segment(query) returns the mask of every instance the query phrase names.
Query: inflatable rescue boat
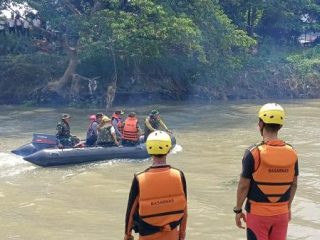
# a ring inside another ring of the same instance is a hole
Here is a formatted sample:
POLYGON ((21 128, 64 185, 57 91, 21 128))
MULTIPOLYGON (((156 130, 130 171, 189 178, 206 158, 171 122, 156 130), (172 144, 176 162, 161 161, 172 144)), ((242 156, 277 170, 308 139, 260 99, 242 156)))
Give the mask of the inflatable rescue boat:
MULTIPOLYGON (((145 143, 142 140, 137 146, 104 147, 93 147, 69 148, 61 149, 57 148, 57 141, 54 135, 35 133, 37 134, 33 134, 33 138, 31 143, 24 145, 12 151, 15 154, 23 157, 23 159, 37 165, 45 167, 52 166, 83 163, 88 162, 117 159, 145 159, 149 157, 147 152, 145 143)), ((171 135, 173 148, 176 142, 175 138, 171 135)))

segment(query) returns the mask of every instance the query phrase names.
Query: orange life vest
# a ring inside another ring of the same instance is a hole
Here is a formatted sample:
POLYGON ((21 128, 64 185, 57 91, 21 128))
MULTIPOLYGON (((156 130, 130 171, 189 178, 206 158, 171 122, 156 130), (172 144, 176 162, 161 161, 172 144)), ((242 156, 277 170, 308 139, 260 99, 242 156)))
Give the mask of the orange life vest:
POLYGON ((295 165, 297 161, 297 156, 295 150, 290 146, 279 140, 274 144, 261 144, 252 150, 257 151, 253 154, 255 162, 255 169, 251 183, 250 189, 248 194, 249 204, 254 205, 254 204, 259 205, 273 206, 288 204, 290 193, 291 185, 295 176, 295 165))
POLYGON ((138 133, 137 125, 138 123, 138 119, 135 117, 128 117, 125 122, 124 124, 123 133, 123 139, 133 141, 138 141, 139 138, 138 133))
MULTIPOLYGON (((176 228, 180 224, 185 212, 187 202, 186 199, 185 186, 182 180, 181 172, 179 170, 169 167, 163 168, 150 168, 136 176, 139 183, 139 211, 138 211, 140 223, 140 229, 142 230, 145 225, 149 230, 153 229, 153 232, 166 231, 170 231, 176 228)), ((143 235, 143 231, 139 231, 140 235, 143 235)))

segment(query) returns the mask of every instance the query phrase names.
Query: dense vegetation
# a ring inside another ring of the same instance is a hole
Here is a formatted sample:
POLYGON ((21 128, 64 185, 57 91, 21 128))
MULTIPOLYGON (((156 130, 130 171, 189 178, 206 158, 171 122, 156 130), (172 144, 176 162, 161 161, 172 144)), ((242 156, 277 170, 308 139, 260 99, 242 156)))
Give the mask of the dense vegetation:
MULTIPOLYGON (((2 103, 51 103, 72 103, 105 104, 110 94, 116 89, 116 100, 125 101, 132 97, 152 100, 157 98, 182 99, 192 98, 209 99, 224 99, 282 97, 320 97, 320 59, 319 55, 320 47, 315 43, 304 48, 299 44, 298 38, 302 33, 319 32, 320 0, 231 0, 169 0, 57 0, 53 1, 43 0, 14 1, 27 2, 32 8, 37 10, 42 21, 50 21, 50 29, 35 29, 44 39, 20 38, 12 35, 0 36, 0 99, 2 103), (97 81, 97 88, 90 92, 88 88, 88 82, 97 81)), ((8 8, 11 1, 0 0, 1 9, 8 8)))

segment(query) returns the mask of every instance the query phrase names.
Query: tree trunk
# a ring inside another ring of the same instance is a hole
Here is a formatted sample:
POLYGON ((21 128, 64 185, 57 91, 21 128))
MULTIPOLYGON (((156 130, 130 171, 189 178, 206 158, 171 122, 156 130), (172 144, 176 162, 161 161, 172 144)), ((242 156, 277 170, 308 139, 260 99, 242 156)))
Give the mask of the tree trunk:
POLYGON ((117 67, 116 58, 112 43, 110 48, 112 56, 114 68, 114 76, 112 82, 107 88, 105 99, 106 99, 106 111, 107 111, 111 108, 116 94, 117 86, 118 75, 117 72, 117 67))
POLYGON ((65 90, 72 80, 73 75, 75 74, 78 63, 78 58, 77 49, 75 48, 69 48, 68 52, 69 62, 68 66, 65 71, 62 77, 58 80, 53 82, 49 82, 48 85, 48 90, 56 92, 60 95, 64 96, 65 97, 66 96, 66 92, 65 90))
POLYGON ((256 7, 249 7, 247 14, 247 32, 249 36, 253 36, 254 34, 254 26, 257 15, 257 11, 256 7))
POLYGON ((248 10, 247 15, 247 32, 250 37, 251 35, 251 6, 248 10))

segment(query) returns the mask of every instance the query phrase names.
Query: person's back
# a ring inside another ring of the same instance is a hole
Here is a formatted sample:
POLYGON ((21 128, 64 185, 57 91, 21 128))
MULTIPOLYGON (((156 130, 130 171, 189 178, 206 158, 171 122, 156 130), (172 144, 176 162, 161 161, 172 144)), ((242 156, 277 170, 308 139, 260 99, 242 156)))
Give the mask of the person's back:
POLYGON ((162 166, 153 166, 140 173, 136 174, 136 180, 139 187, 139 208, 138 212, 139 232, 141 236, 146 235, 146 238, 140 237, 140 239, 148 239, 147 235, 153 235, 152 239, 174 240, 179 238, 180 233, 178 228, 185 213, 186 207, 186 194, 185 190, 186 188, 184 175, 180 170, 173 168, 169 165, 164 165, 162 166), (152 231, 148 226, 153 226, 152 231), (162 204, 166 206, 161 209, 162 204), (160 218, 160 214, 164 214, 160 218), (164 231, 161 229, 167 229, 164 231))
POLYGON ((291 204, 294 197, 297 185, 297 177, 299 173, 297 155, 294 149, 283 141, 278 138, 278 132, 282 126, 284 121, 284 111, 280 105, 276 104, 266 104, 259 110, 259 129, 264 141, 247 149, 242 162, 243 166, 238 188, 237 197, 237 203, 234 211, 236 214, 236 223, 238 227, 242 228, 241 219, 246 219, 247 225, 247 236, 248 240, 254 239, 277 240, 285 240, 288 224, 290 218, 291 204), (247 213, 246 217, 242 212, 242 204, 247 199, 245 207, 247 213))
POLYGON ((129 114, 127 119, 125 120, 123 130, 122 145, 127 146, 133 146, 139 143, 139 135, 140 129, 136 115, 137 114, 133 112, 129 114))
POLYGON ((108 125, 110 126, 101 126, 103 127, 99 128, 99 132, 97 140, 97 145, 102 146, 106 146, 113 145, 113 140, 111 132, 111 128, 112 126, 108 125))
POLYGON ((109 117, 104 116, 98 128, 98 132, 97 143, 98 146, 102 146, 107 147, 119 145, 119 143, 117 140, 114 127, 111 124, 111 119, 107 118, 109 117))
POLYGON ((153 239, 162 240, 184 240, 186 234, 187 208, 187 192, 186 181, 183 172, 170 166, 166 162, 166 156, 171 148, 171 138, 167 133, 160 131, 156 131, 149 135, 146 143, 148 152, 152 156, 153 162, 152 166, 142 172, 135 174, 132 184, 129 197, 125 222, 125 240, 133 239, 132 234, 132 229, 139 233, 139 240, 149 240, 153 239))

